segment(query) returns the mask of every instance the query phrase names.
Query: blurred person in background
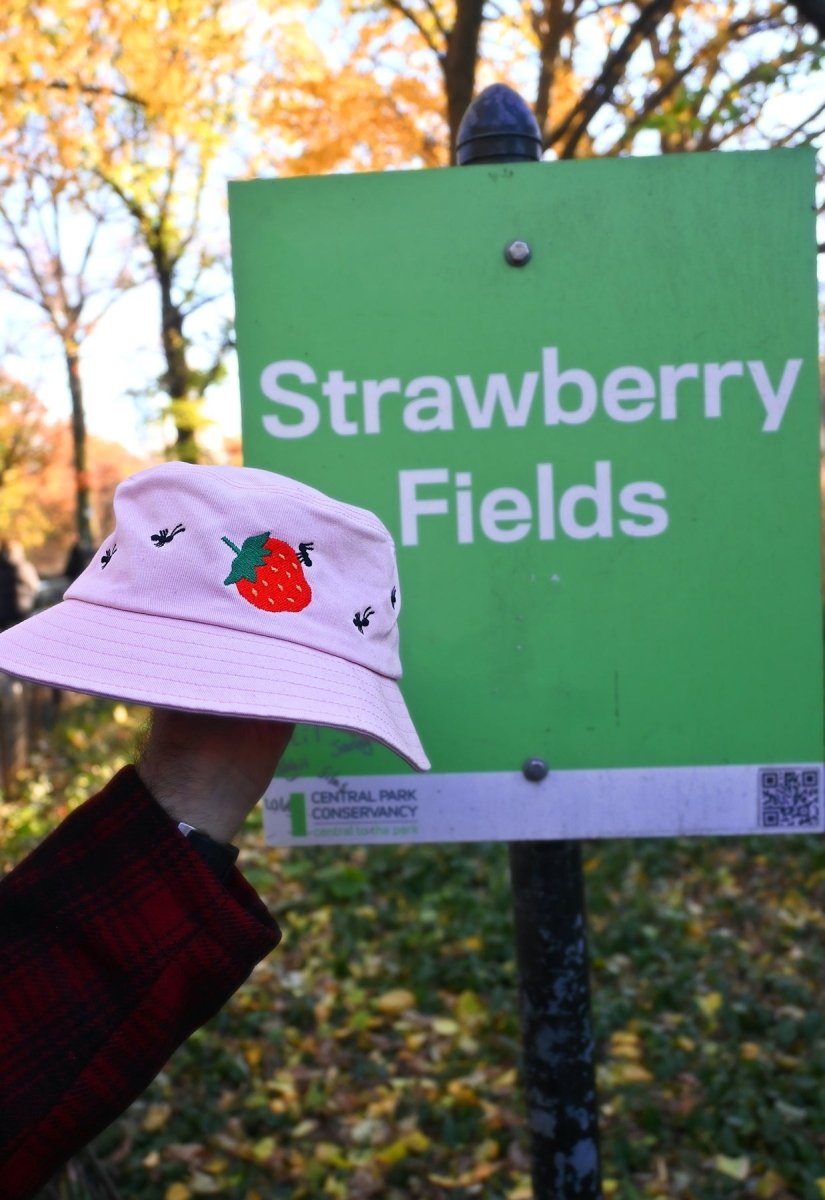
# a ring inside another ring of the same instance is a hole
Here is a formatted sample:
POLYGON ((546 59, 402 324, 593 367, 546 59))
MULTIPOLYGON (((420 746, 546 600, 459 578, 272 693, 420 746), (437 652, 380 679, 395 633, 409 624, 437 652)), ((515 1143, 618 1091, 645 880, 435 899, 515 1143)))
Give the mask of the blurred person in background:
POLYGON ((37 570, 27 558, 24 548, 19 541, 11 539, 1 539, 0 544, 0 629, 7 629, 27 617, 33 611, 40 586, 40 580, 37 570))

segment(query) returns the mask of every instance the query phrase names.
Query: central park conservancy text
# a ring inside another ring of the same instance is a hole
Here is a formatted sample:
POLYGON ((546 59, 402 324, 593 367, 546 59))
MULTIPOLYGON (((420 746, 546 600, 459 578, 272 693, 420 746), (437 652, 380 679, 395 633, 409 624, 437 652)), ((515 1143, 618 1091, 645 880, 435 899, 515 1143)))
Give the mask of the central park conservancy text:
POLYGON ((311 814, 314 820, 354 821, 365 820, 384 820, 388 819, 409 821, 416 818, 417 805, 395 805, 317 804, 311 808, 311 814))
POLYGON ((437 375, 419 375, 405 384, 398 376, 360 381, 347 378, 342 370, 330 370, 322 382, 309 362, 285 359, 268 364, 260 375, 262 393, 276 408, 261 419, 268 434, 281 439, 305 438, 317 432, 326 414, 330 429, 339 436, 378 435, 388 418, 397 419, 399 404, 402 424, 413 434, 453 430, 459 421, 474 429, 489 429, 498 413, 507 427, 520 428, 538 419, 548 426, 583 425, 601 410, 616 423, 637 423, 657 416, 661 421, 674 421, 698 408, 705 419, 721 419, 736 379, 742 380, 737 406, 744 390, 764 433, 779 431, 802 366, 802 359, 788 359, 773 378, 762 360, 661 365, 655 373, 633 365, 615 367, 601 381, 584 368, 560 364, 558 348, 542 348, 540 370, 528 370, 520 376, 492 372, 479 387, 468 374, 460 374, 451 379, 437 375))

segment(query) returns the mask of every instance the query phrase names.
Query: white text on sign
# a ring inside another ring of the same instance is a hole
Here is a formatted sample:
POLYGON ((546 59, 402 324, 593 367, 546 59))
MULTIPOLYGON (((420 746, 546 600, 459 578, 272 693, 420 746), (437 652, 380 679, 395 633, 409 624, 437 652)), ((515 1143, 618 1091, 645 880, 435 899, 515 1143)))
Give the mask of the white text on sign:
POLYGON ((662 365, 656 374, 635 365, 617 366, 600 383, 589 371, 576 366, 560 370, 558 348, 550 347, 541 350, 541 370, 525 371, 515 382, 505 373, 492 373, 478 390, 470 375, 456 375, 453 380, 437 375, 419 375, 405 384, 397 377, 359 381, 347 378, 342 370, 330 370, 322 383, 311 364, 298 360, 279 360, 266 365, 259 378, 262 392, 277 408, 262 418, 268 434, 281 440, 311 437, 322 425, 325 410, 330 429, 339 436, 378 435, 387 422, 398 420, 413 434, 454 430, 457 421, 466 421, 471 429, 489 429, 498 413, 508 428, 523 428, 536 416, 546 426, 583 425, 601 410, 616 423, 636 423, 658 416, 661 421, 676 421, 686 408, 699 409, 705 419, 720 419, 724 412, 726 381, 741 378, 747 383, 763 433, 779 431, 802 366, 802 359, 787 359, 778 379, 772 380, 763 360, 700 364, 696 362, 662 365), (294 380, 305 389, 295 390, 294 380), (318 383, 323 401, 317 397, 318 383))
POLYGON ((620 488, 614 505, 613 467, 607 460, 595 463, 595 483, 574 485, 561 493, 557 501, 552 463, 537 465, 534 497, 512 487, 495 488, 476 501, 470 472, 457 472, 452 481, 447 468, 403 470, 399 473, 399 491, 402 545, 419 546, 421 519, 446 516, 454 518, 458 544, 474 544, 478 532, 488 540, 499 543, 518 541, 535 532, 541 541, 554 541, 560 534, 576 540, 613 537, 616 530, 627 536, 639 538, 658 536, 668 527, 668 515, 660 502, 667 498, 664 489, 655 482, 633 482, 620 488), (616 509, 623 515, 616 519, 616 509))

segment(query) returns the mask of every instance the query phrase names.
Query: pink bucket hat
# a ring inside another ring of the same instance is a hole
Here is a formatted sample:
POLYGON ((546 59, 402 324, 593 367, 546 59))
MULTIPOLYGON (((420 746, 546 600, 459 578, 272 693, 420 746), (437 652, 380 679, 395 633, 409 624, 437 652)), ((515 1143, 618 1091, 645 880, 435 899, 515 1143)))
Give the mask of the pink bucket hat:
POLYGON ((117 488, 114 500, 116 527, 87 568, 66 591, 63 601, 0 634, 0 669, 17 676, 67 689, 163 707, 339 727, 381 742, 418 770, 430 767, 397 684, 401 674, 397 624, 400 596, 393 540, 374 514, 329 498, 315 489, 266 470, 169 463, 134 474, 117 488))

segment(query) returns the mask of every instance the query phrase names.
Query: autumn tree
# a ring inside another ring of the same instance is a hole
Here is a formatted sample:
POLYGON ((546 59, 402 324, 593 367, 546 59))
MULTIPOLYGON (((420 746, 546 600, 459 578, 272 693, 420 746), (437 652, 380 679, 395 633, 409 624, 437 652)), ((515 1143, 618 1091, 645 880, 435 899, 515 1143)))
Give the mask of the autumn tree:
POLYGON ((429 53, 415 28, 407 29, 394 13, 371 8, 366 22, 346 8, 340 15, 340 23, 325 45, 302 19, 282 20, 280 28, 281 56, 284 66, 267 74, 249 100, 255 125, 273 135, 263 139, 251 163, 254 174, 276 171, 278 175, 325 174, 341 168, 375 171, 413 166, 434 167, 446 163, 441 93, 438 79, 433 77, 429 53), (340 54, 340 41, 350 46, 348 54, 340 54))
MULTIPOLYGON (((41 573, 60 575, 77 536, 74 497, 74 441, 71 422, 52 420, 46 406, 32 389, 7 374, 0 371, 0 536, 21 540, 41 573)), ((114 442, 87 435, 88 464, 87 475, 90 508, 94 524, 102 535, 110 531, 114 525, 113 499, 116 486, 129 475, 151 464, 144 458, 133 454, 114 442)))
POLYGON ((165 367, 159 382, 176 426, 176 456, 194 461, 198 458, 197 436, 206 389, 220 377, 231 334, 227 315, 202 319, 211 302, 229 293, 227 238, 213 235, 221 216, 226 173, 241 173, 246 157, 244 142, 255 142, 247 105, 263 72, 273 69, 276 26, 269 11, 278 7, 274 0, 260 0, 255 8, 230 0, 146 0, 136 7, 133 0, 58 0, 42 11, 21 0, 10 0, 0 20, 0 118, 4 117, 0 153, 19 167, 32 140, 43 139, 64 177, 82 181, 88 195, 95 189, 116 198, 133 226, 138 267, 147 269, 158 288, 159 332, 165 367))
MULTIPOLYGON (((766 0, 691 3, 686 0, 644 0, 595 3, 591 0, 536 0, 492 6, 476 0, 346 0, 342 20, 349 25, 352 52, 341 67, 327 59, 326 104, 332 113, 340 111, 337 95, 347 96, 353 77, 383 78, 390 93, 402 71, 407 86, 438 100, 423 116, 431 140, 440 111, 442 156, 454 159, 458 127, 475 91, 498 78, 515 85, 534 107, 546 148, 559 158, 624 154, 638 149, 654 152, 715 149, 733 145, 791 145, 817 138, 823 131, 822 92, 813 87, 805 97, 805 84, 822 66, 823 46, 815 25, 790 6, 766 0), (778 102, 794 92, 799 96, 791 119, 778 102)), ((319 106, 310 82, 293 95, 289 115, 296 156, 308 172, 360 165, 351 135, 339 140, 332 155, 330 136, 312 122, 319 106)))
POLYGON ((29 162, 17 164, 16 169, 0 166, 0 285, 37 309, 47 330, 58 340, 64 361, 71 408, 73 448, 76 537, 83 546, 92 542, 85 419, 81 365, 82 347, 117 296, 131 283, 121 251, 112 252, 112 239, 108 237, 105 257, 102 243, 108 213, 104 196, 86 187, 76 175, 66 178, 61 167, 39 159, 37 152, 32 152, 29 162))
MULTIPOLYGON (((161 344, 166 369, 159 381, 176 429, 175 456, 188 461, 198 461, 197 433, 203 424, 202 407, 206 389, 221 377, 232 331, 224 320, 198 348, 191 332, 196 313, 228 289, 226 245, 213 250, 203 232, 211 184, 220 167, 219 159, 240 116, 238 77, 244 61, 247 34, 226 3, 191 0, 173 5, 155 2, 144 6, 144 21, 134 22, 128 2, 101 7, 102 34, 116 67, 116 84, 104 107, 94 94, 91 105, 97 129, 94 169, 101 183, 117 197, 134 223, 138 244, 158 288, 161 344)), ((82 102, 89 103, 89 79, 85 71, 74 78, 73 87, 82 102)))
POLYGON ((504 0, 494 7, 479 0, 342 0, 338 13, 322 0, 249 0, 52 0, 47 7, 7 0, 0 12, 0 168, 12 176, 49 163, 60 195, 85 196, 113 217, 105 197, 115 198, 135 237, 134 272, 146 271, 156 286, 164 369, 158 382, 176 426, 176 455, 196 460, 205 392, 220 378, 231 341, 228 258, 223 206, 225 178, 271 170, 284 174, 442 165, 451 159, 461 118, 478 87, 499 78, 512 82, 534 106, 548 150, 559 158, 721 148, 733 145, 793 145, 821 134, 825 105, 805 95, 805 82, 821 67, 822 47, 816 28, 793 8, 767 0, 689 3, 685 0, 504 0), (312 17, 323 8, 324 37, 312 17))
MULTIPOLYGON (((71 504, 72 452, 72 437, 69 422, 58 422, 51 427, 53 454, 46 471, 40 474, 36 500, 38 508, 47 525, 48 535, 32 547, 31 559, 43 575, 62 575, 75 539, 73 513, 71 504)), ((88 484, 93 525, 98 532, 95 544, 110 533, 114 526, 113 497, 117 485, 131 474, 151 464, 148 460, 107 439, 102 439, 90 433, 88 437, 88 484)))
POLYGON ((0 371, 0 536, 18 538, 29 548, 38 546, 45 540, 50 528, 50 523, 39 502, 43 473, 57 458, 57 438, 55 428, 49 423, 46 407, 26 385, 0 371))

